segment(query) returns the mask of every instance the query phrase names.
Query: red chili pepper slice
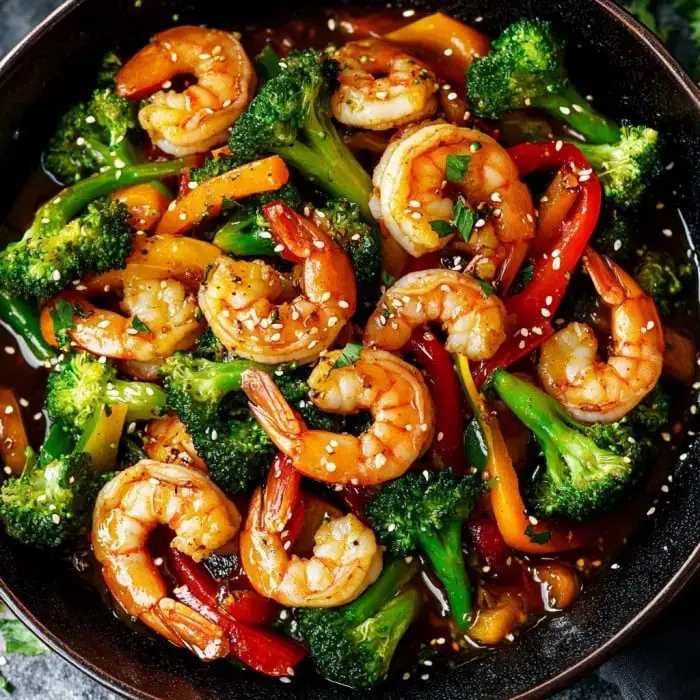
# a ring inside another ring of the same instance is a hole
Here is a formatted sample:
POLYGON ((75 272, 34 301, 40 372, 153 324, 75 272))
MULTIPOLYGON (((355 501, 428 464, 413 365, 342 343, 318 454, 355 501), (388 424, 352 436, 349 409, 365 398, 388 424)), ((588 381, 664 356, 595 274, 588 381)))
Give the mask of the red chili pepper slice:
POLYGON ((434 439, 431 448, 434 464, 440 468, 451 467, 459 474, 465 473, 463 436, 465 427, 463 396, 455 370, 452 356, 431 332, 420 329, 414 332, 405 348, 408 352, 412 353, 417 361, 425 369, 425 377, 434 400, 435 412, 435 423, 439 432, 434 439))
POLYGON ((590 165, 579 149, 571 144, 548 142, 520 144, 507 151, 518 167, 521 178, 536 172, 568 167, 577 173, 580 190, 578 199, 562 226, 561 234, 534 263, 533 278, 521 292, 505 299, 510 331, 509 336, 494 357, 476 367, 474 376, 477 386, 481 386, 495 368, 507 366, 532 351, 554 332, 549 322, 562 300, 572 274, 579 262, 598 221, 602 199, 601 186, 590 165))
MULTIPOLYGON (((250 626, 235 618, 230 610, 221 608, 216 599, 216 584, 206 572, 188 557, 172 548, 169 552, 169 558, 174 568, 191 595, 203 606, 200 612, 224 629, 229 636, 231 647, 231 654, 254 670, 272 676, 289 676, 289 670, 301 662, 307 653, 304 646, 277 633, 250 626)), ((250 595, 248 601, 253 600, 250 595)), ((254 592, 245 591, 250 594, 254 592)))

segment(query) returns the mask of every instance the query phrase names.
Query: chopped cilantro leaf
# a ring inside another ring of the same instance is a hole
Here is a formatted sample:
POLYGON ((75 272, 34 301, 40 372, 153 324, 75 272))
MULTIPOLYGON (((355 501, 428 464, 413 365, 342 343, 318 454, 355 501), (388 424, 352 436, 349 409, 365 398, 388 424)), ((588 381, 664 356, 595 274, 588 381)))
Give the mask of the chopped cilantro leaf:
POLYGON ((430 222, 431 228, 437 233, 440 238, 443 238, 451 235, 455 232, 453 227, 451 223, 447 221, 441 220, 434 220, 430 222))
POLYGON ((531 543, 544 545, 550 541, 552 536, 550 531, 544 531, 536 534, 532 525, 528 525, 526 529, 524 534, 528 536, 531 543))
POLYGON ((448 154, 446 161, 446 178, 448 182, 463 184, 465 180, 467 170, 470 160, 470 156, 454 154, 448 154))
POLYGON ((342 353, 334 365, 334 369, 338 368, 342 368, 353 364, 359 360, 362 349, 362 345, 353 343, 348 343, 343 350, 342 353))
POLYGON ((140 333, 150 333, 149 327, 141 320, 140 320, 138 316, 134 316, 131 326, 140 333))
POLYGON ((474 212, 466 203, 462 198, 459 198, 454 207, 454 225, 460 233, 464 241, 468 242, 471 236, 474 226, 476 220, 476 216, 474 212))

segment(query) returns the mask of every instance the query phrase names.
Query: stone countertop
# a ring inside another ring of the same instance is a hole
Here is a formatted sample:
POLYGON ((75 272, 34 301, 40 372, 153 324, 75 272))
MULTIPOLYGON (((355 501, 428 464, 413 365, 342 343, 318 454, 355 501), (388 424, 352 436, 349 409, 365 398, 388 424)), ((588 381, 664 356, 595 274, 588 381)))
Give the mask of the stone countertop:
MULTIPOLYGON (((0 658, 0 668, 16 688, 12 696, 13 700, 115 700, 117 696, 103 688, 54 653, 30 658, 10 654, 0 658)), ((60 0, 0 0, 0 57, 16 44, 29 30, 60 4, 60 0)), ((622 697, 614 686, 593 675, 576 684, 569 689, 554 696, 551 700, 616 700, 622 697)))

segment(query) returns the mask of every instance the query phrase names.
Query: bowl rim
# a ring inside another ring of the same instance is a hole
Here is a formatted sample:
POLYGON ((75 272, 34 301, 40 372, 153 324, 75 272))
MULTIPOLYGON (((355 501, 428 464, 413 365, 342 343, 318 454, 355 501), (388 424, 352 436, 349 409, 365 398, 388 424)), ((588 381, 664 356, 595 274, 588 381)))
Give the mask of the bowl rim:
MULTIPOLYGON (((682 590, 700 568, 700 544, 698 544, 676 572, 657 593, 651 601, 604 643, 556 675, 517 695, 511 700, 535 700, 560 689, 590 673, 610 658, 659 615, 662 611, 682 590)), ((6 585, 0 572, 0 599, 16 617, 20 620, 53 651, 70 664, 104 687, 130 700, 162 700, 162 698, 118 680, 106 669, 98 666, 76 652, 64 641, 50 631, 6 585)), ((610 15, 653 53, 693 103, 700 119, 700 88, 654 34, 613 0, 586 0, 610 15)), ((0 85, 13 68, 54 25, 88 0, 64 0, 0 59, 0 85)))

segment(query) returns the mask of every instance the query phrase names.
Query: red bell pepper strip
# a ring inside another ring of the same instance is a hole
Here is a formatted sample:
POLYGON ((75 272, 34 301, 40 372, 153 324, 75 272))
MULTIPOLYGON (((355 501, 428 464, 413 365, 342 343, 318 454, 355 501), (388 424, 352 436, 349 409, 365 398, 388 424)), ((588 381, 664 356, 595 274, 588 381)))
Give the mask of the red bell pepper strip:
POLYGON ((588 162, 579 149, 571 144, 548 142, 519 144, 507 151, 516 164, 521 177, 537 172, 567 167, 577 173, 580 190, 579 197, 562 226, 561 234, 535 262, 532 279, 520 293, 506 298, 505 303, 510 331, 509 336, 494 357, 476 367, 474 375, 477 386, 481 385, 495 368, 507 366, 532 351, 553 333, 549 319, 553 316, 562 300, 572 274, 579 262, 598 221, 602 198, 600 183, 588 162), (527 332, 527 336, 522 336, 522 328, 527 332))
POLYGON ((193 603, 200 613, 224 629, 229 637, 231 648, 231 654, 254 670, 272 676, 288 676, 292 668, 302 661, 307 652, 304 646, 275 632, 252 627, 239 621, 221 607, 217 602, 216 597, 211 598, 211 586, 215 583, 190 559, 175 550, 171 549, 168 554, 173 567, 182 578, 186 591, 176 591, 176 595, 186 604, 193 603))
POLYGON ((169 555, 174 571, 183 584, 187 586, 191 594, 208 607, 214 609, 221 608, 237 620, 250 625, 261 625, 268 624, 277 618, 279 611, 279 607, 275 602, 268 599, 253 590, 240 590, 232 591, 221 600, 219 600, 217 584, 205 570, 188 556, 171 548, 169 555))
POLYGON ((453 359, 451 355, 432 333, 418 328, 413 334, 404 349, 412 354, 425 371, 425 377, 434 400, 435 412, 435 422, 437 433, 431 448, 434 464, 440 468, 451 467, 459 474, 465 473, 463 436, 465 427, 464 410, 462 392, 455 372, 453 359))

